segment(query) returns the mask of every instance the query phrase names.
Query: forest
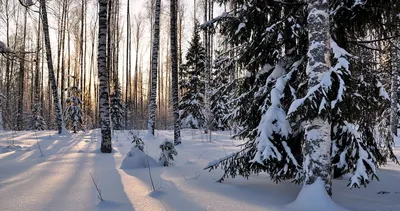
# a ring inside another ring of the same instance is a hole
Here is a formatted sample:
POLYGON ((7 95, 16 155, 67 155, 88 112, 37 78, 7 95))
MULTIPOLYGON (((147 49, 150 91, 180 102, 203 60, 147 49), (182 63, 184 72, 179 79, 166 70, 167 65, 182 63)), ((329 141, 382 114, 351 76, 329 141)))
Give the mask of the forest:
POLYGON ((70 171, 62 170, 48 180, 90 177, 74 184, 77 190, 87 191, 81 185, 95 186, 96 192, 81 199, 68 195, 67 203, 100 198, 100 206, 80 205, 74 208, 46 200, 46 193, 23 205, 38 210, 214 210, 324 211, 359 210, 399 210, 400 205, 395 203, 400 190, 390 185, 400 181, 399 97, 400 91, 400 1, 395 0, 107 0, 0 0, 0 26, 4 29, 0 34, 0 151, 0 210, 25 210, 11 205, 18 200, 2 207, 2 186, 16 192, 33 191, 38 187, 25 184, 13 184, 22 177, 21 168, 29 167, 28 173, 39 178, 46 173, 39 167, 54 162, 72 169, 84 169, 86 176, 61 176, 70 171), (114 187, 104 180, 103 188, 96 178, 109 177, 121 182, 121 187, 114 187), (209 197, 201 198, 200 194, 215 193, 221 204, 207 204, 209 197), (237 197, 244 201, 238 208, 232 205, 237 197), (103 198, 101 188, 109 191, 109 200, 103 198), (371 200, 384 195, 379 202, 372 204, 371 200), (267 200, 254 196, 259 194, 266 196, 267 200), (136 190, 125 190, 136 186, 136 190))

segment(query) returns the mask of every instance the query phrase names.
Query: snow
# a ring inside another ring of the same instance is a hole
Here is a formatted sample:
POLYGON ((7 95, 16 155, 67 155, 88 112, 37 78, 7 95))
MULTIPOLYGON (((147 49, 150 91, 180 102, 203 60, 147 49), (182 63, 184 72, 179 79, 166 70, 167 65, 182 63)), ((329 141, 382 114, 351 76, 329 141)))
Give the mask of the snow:
POLYGON ((32 6, 36 4, 32 1, 34 0, 26 0, 26 6, 32 6))
POLYGON ((0 41, 0 53, 6 53, 11 52, 11 49, 8 48, 4 42, 0 41))
MULTIPOLYGON (((4 131, 0 132, 0 211, 21 211, 26 210, 35 211, 84 210, 157 211, 174 210, 183 211, 212 210, 287 211, 340 210, 337 205, 327 199, 320 187, 305 187, 297 198, 302 186, 287 181, 277 184, 269 179, 267 174, 253 175, 247 180, 241 177, 225 179, 224 183, 215 183, 223 174, 222 169, 210 172, 202 170, 208 163, 235 152, 243 141, 230 138, 231 131, 213 132, 211 141, 205 141, 207 135, 199 130, 182 130, 182 144, 176 147, 178 154, 172 167, 161 167, 155 166, 150 169, 156 191, 152 190, 148 168, 120 168, 133 146, 129 138, 129 131, 113 131, 113 153, 103 154, 99 152, 101 138, 99 129, 86 132, 59 135, 56 131, 24 131, 18 132, 4 131), (100 202, 90 174, 98 184, 105 201, 100 202), (45 156, 41 158, 37 143, 38 141, 45 156), (303 200, 308 196, 307 204, 303 200), (322 209, 314 209, 324 205, 322 209)), ((396 184, 400 184, 400 167, 389 161, 387 166, 377 170, 380 181, 372 180, 366 188, 350 190, 347 186, 351 175, 339 180, 333 180, 333 201, 346 209, 354 211, 387 211, 400 210, 398 201, 400 189, 396 184)), ((149 159, 157 160, 160 153, 159 144, 166 139, 173 140, 173 131, 156 131, 154 136, 141 137, 145 143, 144 152, 149 155, 149 159)), ((400 149, 398 145, 394 150, 395 155, 400 156, 400 149)), ((145 130, 139 134, 146 134, 145 130)))
POLYGON ((161 166, 153 157, 149 156, 144 152, 135 147, 132 147, 130 151, 126 154, 126 156, 123 160, 121 165, 121 169, 128 169, 147 168, 148 166, 153 167, 159 167, 161 166))
POLYGON ((240 23, 236 31, 235 30, 235 34, 238 34, 242 28, 243 28, 247 25, 244 23, 240 23))
POLYGON ((313 184, 309 185, 304 185, 302 189, 294 202, 291 203, 286 206, 289 210, 304 211, 322 211, 320 210, 329 211, 350 211, 343 208, 334 203, 330 197, 325 190, 324 183, 319 177, 313 184), (312 203, 310 203, 312 199, 312 203))

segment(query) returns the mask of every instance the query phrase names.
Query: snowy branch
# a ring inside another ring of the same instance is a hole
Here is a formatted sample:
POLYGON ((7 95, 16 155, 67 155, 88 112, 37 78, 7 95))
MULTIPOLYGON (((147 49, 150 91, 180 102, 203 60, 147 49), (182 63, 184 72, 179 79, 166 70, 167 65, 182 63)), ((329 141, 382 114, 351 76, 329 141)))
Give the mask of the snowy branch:
POLYGON ((225 12, 221 14, 221 15, 214 18, 200 25, 200 29, 204 30, 205 29, 214 25, 215 23, 220 21, 224 19, 237 19, 237 18, 231 15, 230 16, 228 12, 225 12))

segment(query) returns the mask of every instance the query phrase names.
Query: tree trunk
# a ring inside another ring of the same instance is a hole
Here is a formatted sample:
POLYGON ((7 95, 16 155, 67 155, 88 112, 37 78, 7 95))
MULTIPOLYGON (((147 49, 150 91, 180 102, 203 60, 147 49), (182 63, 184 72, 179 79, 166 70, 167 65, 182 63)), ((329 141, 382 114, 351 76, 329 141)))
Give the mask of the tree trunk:
MULTIPOLYGON (((80 39, 80 43, 79 41, 80 49, 80 57, 81 85, 80 99, 83 99, 85 91, 85 87, 84 85, 85 79, 84 75, 85 75, 84 63, 86 62, 85 60, 84 47, 85 37, 84 39, 85 20, 85 1, 83 0, 81 2, 81 20, 80 39)), ((82 110, 85 111, 85 103, 86 102, 82 101, 82 110)), ((69 88, 69 83, 68 86, 69 88)))
MULTIPOLYGON (((40 70, 39 72, 40 64, 40 44, 41 38, 40 27, 41 21, 39 16, 38 30, 37 37, 37 47, 35 66, 35 71, 34 90, 34 100, 33 104, 39 104, 40 102, 40 85, 39 76, 40 70)), ((40 110, 42 110, 41 108, 40 110)), ((40 17, 40 14, 39 15, 40 17)))
POLYGON ((137 18, 136 19, 136 33, 135 40, 136 38, 135 61, 135 66, 134 85, 134 104, 135 112, 137 115, 138 111, 138 62, 139 50, 141 34, 140 32, 141 28, 141 24, 142 20, 137 18))
POLYGON ((399 73, 397 57, 399 55, 395 54, 398 52, 394 46, 391 46, 391 61, 392 59, 391 66, 392 70, 391 81, 391 119, 390 117, 391 125, 391 131, 393 136, 397 136, 398 120, 398 92, 398 87, 399 73))
MULTIPOLYGON (((330 45, 329 22, 329 15, 328 11, 329 7, 328 1, 322 0, 310 0, 308 3, 308 16, 307 20, 308 24, 308 33, 309 44, 307 73, 309 78, 308 83, 309 90, 321 82, 323 75, 330 70, 330 45), (314 43, 320 43, 317 45, 314 43)), ((331 143, 331 125, 327 120, 320 117, 309 120, 306 126, 306 133, 303 148, 303 166, 305 173, 305 184, 308 185, 314 184, 318 178, 322 179, 325 184, 326 191, 331 195, 331 143)))
POLYGON ((26 30, 27 16, 27 8, 25 8, 24 17, 24 23, 23 36, 22 45, 20 49, 21 54, 20 55, 19 64, 20 62, 19 75, 19 85, 18 92, 19 97, 18 104, 18 109, 17 128, 19 130, 24 130, 23 126, 24 100, 24 96, 25 76, 25 52, 24 54, 25 48, 26 38, 26 34, 27 28, 26 30))
POLYGON ((149 111, 148 132, 150 134, 154 135, 155 126, 156 106, 157 84, 157 70, 158 62, 159 40, 160 31, 159 27, 160 23, 160 18, 161 0, 156 0, 155 10, 154 21, 154 30, 153 41, 152 60, 151 71, 152 69, 151 76, 151 88, 150 92, 149 111))
POLYGON ((51 50, 51 44, 49 34, 49 30, 47 14, 46 5, 46 0, 40 0, 40 3, 42 15, 43 29, 43 33, 45 40, 46 55, 49 74, 49 82, 50 80, 52 90, 55 109, 56 114, 57 124, 58 133, 60 134, 65 130, 63 120, 60 101, 59 100, 57 85, 54 73, 52 57, 51 50))
POLYGON ((131 84, 130 80, 131 78, 130 69, 131 71, 130 65, 131 57, 130 59, 131 41, 131 34, 130 15, 130 0, 128 0, 127 3, 127 31, 126 58, 126 72, 125 101, 125 129, 128 129, 128 120, 130 108, 131 94, 130 96, 131 90, 131 84))
POLYGON ((170 20, 170 30, 171 36, 170 34, 171 42, 171 60, 172 90, 171 88, 172 94, 173 111, 174 123, 174 144, 177 145, 181 143, 180 131, 179 112, 179 99, 178 95, 179 91, 178 84, 178 58, 177 51, 178 53, 177 40, 177 0, 171 0, 170 7, 170 11, 171 15, 170 20))
POLYGON ((101 132, 102 137, 101 146, 101 152, 106 153, 112 153, 111 132, 110 126, 109 95, 108 85, 109 81, 108 79, 107 60, 107 51, 106 47, 107 41, 107 8, 108 0, 99 0, 99 22, 98 45, 98 67, 99 89, 99 107, 100 115, 99 113, 101 132))

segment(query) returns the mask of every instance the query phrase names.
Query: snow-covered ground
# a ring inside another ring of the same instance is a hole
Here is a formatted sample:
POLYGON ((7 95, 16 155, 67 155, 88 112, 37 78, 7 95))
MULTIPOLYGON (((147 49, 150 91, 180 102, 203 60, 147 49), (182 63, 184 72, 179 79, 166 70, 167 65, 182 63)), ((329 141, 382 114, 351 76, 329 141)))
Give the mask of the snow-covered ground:
MULTIPOLYGON (((0 211, 42 211, 120 210, 137 210, 141 211, 162 210, 180 210, 184 211, 209 210, 256 210, 279 211, 336 211, 340 209, 333 204, 323 203, 326 198, 312 195, 318 187, 310 187, 302 191, 301 197, 308 199, 294 202, 302 186, 284 182, 276 185, 264 174, 251 176, 248 181, 244 178, 226 179, 223 184, 214 182, 221 177, 222 171, 204 172, 203 168, 210 162, 237 150, 235 146, 243 142, 230 139, 229 132, 213 133, 212 142, 206 142, 206 136, 197 130, 186 130, 182 132, 182 145, 177 147, 178 155, 172 167, 151 167, 151 173, 156 191, 152 191, 148 168, 134 168, 128 165, 121 170, 121 164, 133 145, 128 138, 128 131, 114 132, 113 139, 114 152, 110 154, 99 153, 100 141, 100 130, 94 130, 87 133, 60 135, 53 131, 33 132, 0 132, 0 211), (105 201, 101 202, 97 197, 97 192, 92 181, 91 174, 97 182, 105 201), (39 145, 44 155, 40 154, 39 145), (14 147, 8 147, 12 142, 14 147)), ((342 207, 354 211, 400 211, 400 166, 390 163, 379 171, 380 181, 374 181, 366 188, 350 190, 347 186, 348 178, 333 181, 333 200, 342 207)), ((165 138, 172 139, 173 131, 156 131, 156 137, 146 137, 142 131, 145 144, 145 152, 157 161, 160 153, 159 145, 165 138)), ((399 142, 394 152, 400 157, 399 142)))

